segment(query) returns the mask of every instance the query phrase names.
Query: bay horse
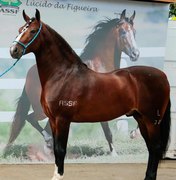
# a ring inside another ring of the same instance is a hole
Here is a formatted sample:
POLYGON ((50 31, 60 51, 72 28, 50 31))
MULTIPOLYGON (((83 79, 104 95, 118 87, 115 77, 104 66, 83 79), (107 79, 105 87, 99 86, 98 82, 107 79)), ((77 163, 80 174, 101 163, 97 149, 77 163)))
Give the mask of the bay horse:
POLYGON ((122 115, 133 116, 138 123, 142 135, 146 143, 149 153, 148 164, 145 177, 145 180, 156 180, 158 165, 163 156, 166 152, 169 138, 171 117, 170 119, 170 86, 166 75, 160 70, 152 67, 144 66, 135 66, 114 71, 107 73, 99 73, 92 70, 85 65, 63 37, 49 26, 41 21, 40 16, 40 12, 36 10, 35 18, 31 18, 23 12, 23 16, 26 23, 19 30, 19 34, 10 48, 10 53, 13 59, 19 59, 25 54, 32 52, 35 56, 42 89, 41 96, 41 101, 42 107, 49 120, 51 126, 53 137, 55 161, 55 170, 52 180, 59 180, 63 179, 64 171, 64 162, 66 151, 70 125, 73 122, 82 123, 89 122, 91 123, 109 121, 122 115))
MULTIPOLYGON (((123 52, 129 56, 131 61, 136 61, 139 56, 139 51, 135 41, 135 30, 133 24, 134 24, 135 12, 130 17, 126 17, 126 10, 123 10, 119 18, 111 19, 107 19, 103 21, 98 22, 96 26, 93 28, 93 32, 87 37, 86 41, 86 45, 83 51, 80 56, 83 62, 88 65, 88 67, 98 72, 109 72, 115 69, 120 68, 121 54, 123 52)), ((48 122, 45 128, 41 127, 37 120, 42 120, 46 118, 46 116, 43 111, 40 102, 41 90, 41 86, 39 78, 36 64, 29 69, 27 75, 25 85, 21 96, 19 99, 11 128, 10 137, 8 142, 7 147, 14 142, 21 130, 24 125, 26 120, 31 123, 33 127, 37 129, 44 138, 46 143, 48 147, 52 148, 51 135, 50 127, 48 122), (28 115, 30 104, 32 105, 33 112, 28 115)), ((107 122, 101 122, 102 127, 112 155, 115 156, 116 152, 113 144, 111 131, 107 122)))

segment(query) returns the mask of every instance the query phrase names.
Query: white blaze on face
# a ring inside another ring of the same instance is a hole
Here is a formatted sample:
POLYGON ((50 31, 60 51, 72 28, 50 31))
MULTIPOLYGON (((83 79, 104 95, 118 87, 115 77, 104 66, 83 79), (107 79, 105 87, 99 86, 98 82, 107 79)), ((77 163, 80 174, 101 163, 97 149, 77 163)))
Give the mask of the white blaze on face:
POLYGON ((135 48, 133 49, 138 49, 137 46, 134 36, 133 30, 129 27, 128 36, 129 39, 130 37, 129 41, 131 41, 131 45, 135 48))
POLYGON ((22 31, 17 37, 14 42, 15 43, 20 42, 20 40, 23 35, 27 30, 29 26, 30 25, 26 25, 23 29, 22 31))

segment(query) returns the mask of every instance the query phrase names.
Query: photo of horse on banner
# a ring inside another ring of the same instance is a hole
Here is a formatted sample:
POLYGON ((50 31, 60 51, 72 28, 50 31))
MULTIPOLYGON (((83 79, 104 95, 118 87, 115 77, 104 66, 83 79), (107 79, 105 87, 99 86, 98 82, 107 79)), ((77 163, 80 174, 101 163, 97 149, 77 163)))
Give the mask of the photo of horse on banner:
MULTIPOLYGON (((111 19, 107 19, 103 21, 98 22, 96 26, 94 26, 93 31, 86 39, 86 45, 82 52, 80 56, 81 60, 90 68, 95 71, 103 73, 113 71, 115 68, 118 69, 120 68, 121 58, 122 52, 129 56, 131 61, 136 61, 139 57, 139 50, 136 44, 135 37, 136 30, 134 28, 135 10, 131 17, 126 17, 126 10, 123 10, 119 18, 111 19)), ((27 75, 25 85, 21 96, 18 102, 16 111, 12 125, 11 129, 10 136, 7 146, 7 148, 13 143, 19 134, 24 125, 26 120, 31 123, 34 128, 43 136, 48 147, 52 149, 52 137, 50 127, 48 122, 44 129, 38 122, 38 120, 42 120, 46 118, 46 116, 43 111, 40 102, 41 91, 41 87, 36 64, 29 69, 27 75), (33 112, 28 114, 30 106, 32 106, 33 112)), ((113 144, 112 135, 111 131, 109 127, 108 122, 101 122, 102 127, 110 149, 111 155, 117 155, 113 144)))
POLYGON ((88 68, 82 61, 66 41, 53 29, 41 21, 40 16, 40 12, 36 10, 35 18, 29 18, 23 10, 23 16, 26 23, 19 30, 19 34, 10 48, 11 56, 15 59, 19 59, 25 54, 32 52, 35 54, 38 71, 42 89, 41 96, 41 102, 43 109, 49 120, 53 134, 55 162, 56 168, 54 172, 53 180, 59 180, 63 178, 64 172, 64 161, 66 153, 70 123, 75 122, 80 123, 89 122, 91 123, 111 120, 122 115, 133 116, 138 123, 142 135, 146 143, 149 154, 147 170, 146 171, 145 180, 156 180, 158 165, 166 151, 168 143, 170 130, 170 87, 166 75, 161 70, 147 66, 135 66, 114 71, 107 73, 98 73, 88 68), (29 47, 25 45, 30 44, 29 47))

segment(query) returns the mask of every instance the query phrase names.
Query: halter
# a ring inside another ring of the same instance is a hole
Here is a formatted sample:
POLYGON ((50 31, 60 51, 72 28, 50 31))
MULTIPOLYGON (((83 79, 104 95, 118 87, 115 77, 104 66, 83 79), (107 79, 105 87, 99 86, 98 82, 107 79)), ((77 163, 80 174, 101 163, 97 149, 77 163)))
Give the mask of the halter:
POLYGON ((0 78, 1 77, 12 69, 17 63, 20 59, 25 53, 28 46, 33 43, 33 42, 38 36, 42 28, 42 23, 40 23, 40 26, 38 31, 35 35, 29 42, 29 43, 26 44, 26 45, 23 43, 19 41, 14 40, 16 41, 12 41, 15 42, 23 47, 24 49, 23 48, 23 53, 21 57, 16 60, 14 64, 2 73, 0 74, 0 78))
POLYGON ((42 23, 40 23, 40 26, 38 31, 35 35, 26 45, 23 43, 19 41, 14 40, 16 41, 12 41, 15 42, 20 45, 24 48, 23 50, 23 54, 21 55, 24 55, 28 46, 33 43, 33 42, 38 36, 42 28, 42 23))

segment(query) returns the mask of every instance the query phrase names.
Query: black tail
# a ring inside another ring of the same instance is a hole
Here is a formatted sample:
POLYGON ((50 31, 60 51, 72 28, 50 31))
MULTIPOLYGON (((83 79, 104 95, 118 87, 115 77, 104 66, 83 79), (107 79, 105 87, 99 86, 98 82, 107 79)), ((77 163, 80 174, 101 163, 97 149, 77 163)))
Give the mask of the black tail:
POLYGON ((25 90, 25 88, 24 86, 22 94, 18 101, 15 115, 14 116, 13 121, 11 127, 10 135, 7 146, 13 143, 19 134, 22 128, 24 127, 26 118, 28 114, 28 112, 30 108, 30 103, 25 90))
POLYGON ((167 151, 170 138, 170 133, 171 117, 171 111, 170 113, 171 104, 170 99, 166 109, 163 119, 161 122, 160 126, 161 128, 161 134, 162 150, 162 157, 164 157, 166 152, 167 151))

